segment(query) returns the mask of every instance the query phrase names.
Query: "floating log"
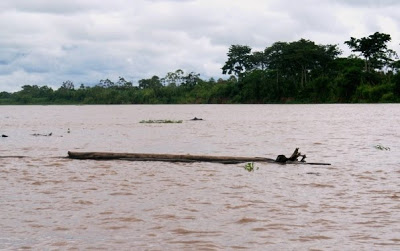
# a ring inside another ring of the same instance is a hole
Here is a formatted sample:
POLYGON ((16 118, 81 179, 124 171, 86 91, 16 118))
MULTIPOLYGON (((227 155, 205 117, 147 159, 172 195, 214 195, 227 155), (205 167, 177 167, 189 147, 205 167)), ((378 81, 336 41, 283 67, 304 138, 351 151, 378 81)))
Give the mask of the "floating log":
POLYGON ((2 159, 5 158, 3 159, 10 158, 25 158, 28 156, 0 156, 0 159, 2 159))
POLYGON ((264 162, 269 163, 292 164, 297 164, 320 165, 329 165, 331 164, 319 163, 311 163, 299 161, 287 161, 282 163, 270 158, 258 157, 243 157, 221 156, 193 155, 188 154, 184 155, 170 154, 161 154, 139 153, 124 153, 102 152, 74 152, 68 151, 69 158, 76 159, 82 159, 105 160, 118 160, 141 161, 154 161, 177 162, 213 162, 227 164, 233 164, 249 162, 264 162))

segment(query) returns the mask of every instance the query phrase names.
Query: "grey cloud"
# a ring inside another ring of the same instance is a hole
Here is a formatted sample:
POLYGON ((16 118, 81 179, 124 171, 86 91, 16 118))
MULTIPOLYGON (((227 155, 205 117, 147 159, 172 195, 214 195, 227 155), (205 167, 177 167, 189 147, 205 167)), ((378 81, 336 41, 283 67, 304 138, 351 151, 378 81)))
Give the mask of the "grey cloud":
POLYGON ((358 7, 385 7, 395 5, 400 5, 400 2, 397 0, 336 0, 335 2, 349 6, 358 7))
POLYGON ((67 15, 79 13, 86 13, 89 11, 107 11, 118 10, 122 6, 130 3, 123 0, 104 1, 90 0, 59 0, 55 1, 51 0, 36 0, 32 1, 18 0, 5 0, 0 3, 2 10, 14 10, 18 12, 39 13, 61 15, 67 15))

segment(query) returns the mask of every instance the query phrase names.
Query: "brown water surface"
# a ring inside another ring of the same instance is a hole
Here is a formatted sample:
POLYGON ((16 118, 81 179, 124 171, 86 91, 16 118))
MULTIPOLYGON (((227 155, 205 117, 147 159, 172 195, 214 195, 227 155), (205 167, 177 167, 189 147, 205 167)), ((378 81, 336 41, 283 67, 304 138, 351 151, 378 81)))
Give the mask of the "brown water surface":
POLYGON ((7 134, 9 138, 0 138, 0 156, 26 156, 22 158, 0 158, 0 249, 130 250, 400 250, 400 105, 387 104, 383 105, 193 105, 119 106, 0 106, 0 134, 7 134), (274 157, 279 154, 289 155, 297 147, 307 154, 309 162, 328 162, 331 166, 286 165, 255 163, 255 172, 247 172, 242 164, 228 165, 209 163, 180 163, 74 160, 66 159, 67 151, 97 151, 195 154, 274 157), (179 124, 143 124, 138 122, 149 119, 184 120, 179 124), (379 144, 390 147, 390 151, 374 148, 379 144), (203 118, 203 121, 190 121, 194 116, 203 118), (35 136, 31 134, 50 134, 52 136, 35 136))

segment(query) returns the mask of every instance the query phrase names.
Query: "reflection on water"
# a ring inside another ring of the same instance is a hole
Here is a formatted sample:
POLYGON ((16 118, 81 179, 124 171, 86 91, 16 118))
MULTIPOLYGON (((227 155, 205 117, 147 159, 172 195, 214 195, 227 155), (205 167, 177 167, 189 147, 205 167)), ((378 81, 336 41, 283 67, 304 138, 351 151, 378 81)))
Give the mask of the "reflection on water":
POLYGON ((400 105, 255 105, 95 106, 0 106, 0 134, 7 134, 9 138, 0 138, 0 156, 21 155, 27 158, 0 158, 0 249, 73 249, 196 250, 393 250, 400 249, 400 195, 399 144, 400 105), (309 162, 330 162, 331 166, 291 166, 257 163, 255 172, 244 171, 244 164, 228 165, 209 163, 179 163, 73 160, 64 158, 68 150, 83 151, 108 151, 256 156, 273 157, 279 154, 289 155, 296 147, 307 154, 309 162), (140 120, 161 119, 184 120, 183 124, 140 124, 140 120), (389 147, 390 151, 375 149, 378 144, 389 147), (203 118, 203 121, 190 121, 194 116, 203 118), (50 137, 32 136, 51 133, 50 137))

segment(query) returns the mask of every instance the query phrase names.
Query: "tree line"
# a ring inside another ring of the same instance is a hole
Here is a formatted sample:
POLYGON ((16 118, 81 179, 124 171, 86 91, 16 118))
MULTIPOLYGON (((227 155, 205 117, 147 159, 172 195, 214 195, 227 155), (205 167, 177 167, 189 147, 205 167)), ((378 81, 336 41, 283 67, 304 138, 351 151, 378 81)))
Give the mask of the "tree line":
POLYGON ((56 91, 47 86, 29 85, 23 85, 20 91, 12 93, 0 92, 0 104, 180 104, 213 103, 217 104, 230 103, 323 103, 400 102, 400 62, 395 52, 386 45, 392 40, 389 34, 376 32, 368 37, 356 38, 352 37, 344 43, 352 50, 353 54, 347 57, 341 57, 342 53, 336 44, 321 45, 309 40, 303 39, 291 42, 277 42, 267 47, 262 51, 255 51, 248 45, 231 45, 227 54, 227 59, 222 69, 222 73, 228 75, 227 79, 202 79, 199 74, 194 72, 186 73, 179 69, 174 72, 169 72, 163 77, 153 76, 148 79, 140 79, 136 85, 120 76, 115 82, 108 79, 104 80, 93 86, 86 86, 82 83, 77 89, 72 81, 65 81, 56 91))

